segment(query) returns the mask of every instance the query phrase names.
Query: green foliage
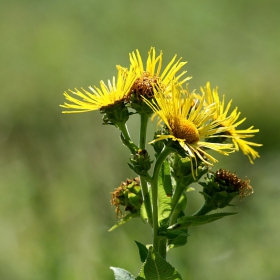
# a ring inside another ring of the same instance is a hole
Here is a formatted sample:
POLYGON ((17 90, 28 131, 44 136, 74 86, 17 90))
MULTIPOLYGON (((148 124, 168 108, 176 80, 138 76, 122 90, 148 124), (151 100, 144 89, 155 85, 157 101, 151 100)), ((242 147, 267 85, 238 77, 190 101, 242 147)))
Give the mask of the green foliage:
POLYGON ((187 244, 189 234, 188 233, 188 229, 179 229, 181 230, 177 230, 167 231, 166 236, 168 239, 168 249, 171 249, 177 247, 183 246, 187 244))
POLYGON ((110 267, 114 272, 115 280, 135 280, 135 277, 127 271, 121 268, 114 267, 110 267))
POLYGON ((150 280, 178 280, 182 279, 178 272, 151 247, 150 246, 148 256, 142 267, 140 272, 136 280, 145 280, 143 279, 150 280))
POLYGON ((136 245, 137 244, 139 251, 140 258, 142 263, 144 263, 147 258, 148 254, 149 251, 148 251, 147 247, 139 242, 135 241, 136 245))
POLYGON ((132 218, 136 218, 140 216, 139 215, 138 213, 129 213, 127 214, 122 218, 113 226, 109 229, 109 231, 113 231, 114 230, 120 226, 126 223, 132 219, 132 218))
POLYGON ((143 222, 146 223, 148 222, 148 217, 151 217, 152 215, 151 197, 151 192, 150 192, 146 194, 144 198, 147 202, 148 203, 143 203, 140 209, 140 217, 141 217, 143 222))
POLYGON ((186 216, 179 218, 178 219, 176 224, 170 226, 169 229, 174 230, 186 229, 193 226, 198 226, 209 223, 213 222, 224 217, 237 214, 238 213, 229 212, 231 213, 218 213, 202 216, 186 216))
POLYGON ((197 182, 203 175, 207 173, 207 169, 200 166, 197 170, 197 176, 194 178, 191 172, 191 162, 189 157, 188 156, 182 157, 178 154, 174 152, 169 158, 170 167, 172 176, 176 182, 178 186, 183 187, 185 191, 193 182, 197 182))
POLYGON ((137 174, 142 176, 146 176, 148 175, 147 171, 151 168, 151 165, 153 161, 150 160, 150 157, 147 151, 147 150, 138 149, 134 154, 133 152, 133 156, 130 160, 131 164, 128 163, 129 167, 137 174))
POLYGON ((172 190, 173 189, 171 179, 170 172, 170 168, 167 160, 163 162, 159 175, 158 186, 158 199, 159 203, 158 208, 158 219, 159 223, 169 218, 171 212, 171 208, 172 190))

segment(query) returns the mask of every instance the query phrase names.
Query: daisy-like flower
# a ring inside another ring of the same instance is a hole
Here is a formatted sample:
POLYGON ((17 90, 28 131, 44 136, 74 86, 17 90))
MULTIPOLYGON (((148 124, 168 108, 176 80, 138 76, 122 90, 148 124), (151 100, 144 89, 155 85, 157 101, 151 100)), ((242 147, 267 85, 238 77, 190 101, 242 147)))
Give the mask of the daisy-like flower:
POLYGON ((136 72, 131 68, 129 70, 117 66, 118 72, 117 81, 114 76, 112 82, 109 80, 107 86, 102 80, 100 83, 100 88, 96 87, 89 87, 90 92, 82 88, 81 91, 76 88, 75 91, 69 90, 70 94, 68 92, 64 92, 64 96, 70 103, 65 102, 61 107, 72 110, 67 111, 63 111, 63 113, 76 113, 92 111, 106 108, 116 104, 124 100, 126 96, 130 90, 136 78, 136 72))
POLYGON ((220 124, 224 127, 228 127, 226 133, 233 143, 237 152, 240 148, 244 154, 248 156, 250 163, 254 164, 253 160, 260 157, 257 151, 256 151, 251 147, 259 147, 263 144, 259 144, 245 140, 244 139, 253 137, 255 133, 259 132, 259 129, 256 129, 252 126, 246 129, 241 130, 235 129, 247 119, 245 118, 238 120, 241 114, 236 107, 230 114, 229 111, 231 106, 232 100, 226 105, 225 100, 224 94, 221 101, 218 92, 218 88, 211 90, 210 84, 208 81, 204 88, 201 88, 201 92, 205 94, 206 100, 206 107, 208 104, 215 103, 216 108, 215 113, 213 116, 215 120, 222 120, 220 124))
POLYGON ((224 144, 204 141, 208 139, 219 136, 225 137, 227 136, 222 134, 227 130, 221 126, 222 120, 213 120, 213 115, 215 112, 215 107, 213 103, 205 107, 204 104, 204 96, 202 96, 201 101, 197 100, 194 93, 189 94, 186 90, 182 91, 181 87, 173 85, 171 88, 172 93, 167 95, 161 91, 155 91, 155 99, 151 101, 144 99, 147 104, 151 107, 155 114, 159 117, 161 122, 168 132, 157 136, 157 138, 150 143, 152 143, 157 141, 171 139, 179 144, 186 152, 189 155, 190 159, 195 161, 195 168, 192 162, 192 173, 194 178, 194 168, 197 169, 197 159, 210 166, 218 160, 213 157, 206 151, 210 149, 220 153, 226 155, 233 151, 232 144, 224 144))
POLYGON ((130 91, 130 95, 134 94, 138 100, 142 100, 141 96, 148 98, 152 98, 154 94, 154 87, 155 85, 160 88, 161 91, 168 89, 172 81, 181 85, 192 77, 186 77, 180 81, 179 80, 185 75, 187 71, 183 71, 182 73, 177 76, 175 76, 178 72, 187 62, 181 62, 181 58, 176 61, 176 54, 164 69, 162 71, 162 65, 163 55, 162 50, 158 56, 156 56, 156 52, 153 46, 148 53, 148 57, 146 63, 146 67, 144 67, 142 58, 138 50, 129 54, 131 66, 135 71, 137 75, 137 77, 130 91))

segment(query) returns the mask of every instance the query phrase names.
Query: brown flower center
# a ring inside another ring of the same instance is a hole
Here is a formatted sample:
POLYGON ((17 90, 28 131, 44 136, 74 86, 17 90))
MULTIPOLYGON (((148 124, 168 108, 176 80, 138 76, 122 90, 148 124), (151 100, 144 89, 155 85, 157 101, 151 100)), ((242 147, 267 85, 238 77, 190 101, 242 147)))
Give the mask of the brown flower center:
POLYGON ((130 95, 134 94, 137 99, 139 100, 141 99, 141 95, 149 99, 154 97, 153 89, 153 85, 157 85, 158 83, 159 77, 153 76, 151 76, 149 72, 144 72, 141 77, 137 78, 132 86, 130 91, 128 95, 130 95))
POLYGON ((173 133, 173 134, 176 138, 183 139, 189 144, 195 143, 199 141, 199 133, 197 128, 194 124, 194 123, 189 120, 182 118, 175 118, 172 123, 171 126, 173 133))
POLYGON ((232 185, 234 187, 235 191, 238 191, 241 198, 245 196, 249 196, 249 195, 253 194, 254 190, 253 189, 250 185, 250 180, 243 180, 237 177, 237 175, 228 171, 229 170, 219 169, 216 173, 216 178, 224 180, 226 184, 232 185))

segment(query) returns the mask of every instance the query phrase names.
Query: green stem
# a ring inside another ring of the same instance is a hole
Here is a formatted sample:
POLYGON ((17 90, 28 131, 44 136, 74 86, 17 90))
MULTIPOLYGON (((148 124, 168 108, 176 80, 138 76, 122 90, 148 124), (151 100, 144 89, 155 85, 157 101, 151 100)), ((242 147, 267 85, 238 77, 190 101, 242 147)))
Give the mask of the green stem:
POLYGON ((159 244, 159 253, 162 258, 166 259, 166 255, 167 243, 167 238, 165 237, 161 237, 158 242, 159 244))
MULTIPOLYGON (((139 148, 141 149, 145 149, 146 145, 146 138, 147 128, 149 117, 149 115, 145 114, 140 114, 141 119, 140 120, 140 127, 139 144, 139 148)), ((140 182, 141 186, 142 196, 146 209, 151 209, 151 203, 148 190, 148 186, 147 182, 143 176, 140 176, 140 182)), ((152 226, 152 216, 150 215, 150 211, 147 211, 148 217, 148 221, 152 226)))
POLYGON ((148 190, 148 186, 146 180, 142 177, 144 176, 140 176, 140 180, 142 196, 146 210, 146 211, 148 217, 148 221, 151 226, 153 226, 153 217, 152 217, 150 209, 152 209, 150 197, 148 190))
POLYGON ((182 209, 177 209, 181 207, 176 207, 179 206, 178 203, 185 189, 185 186, 181 184, 179 183, 181 182, 177 182, 175 191, 172 197, 171 208, 171 212, 169 221, 169 225, 176 223, 177 219, 178 216, 181 210, 182 209))
POLYGON ((129 132, 127 126, 127 124, 123 122, 122 123, 118 123, 117 125, 119 129, 120 129, 123 134, 124 138, 128 141, 131 141, 131 136, 130 138, 129 132))
POLYGON ((138 149, 138 147, 133 143, 129 134, 128 127, 127 129, 127 124, 123 122, 120 122, 117 124, 116 125, 122 133, 121 138, 123 144, 129 148, 132 154, 134 154, 138 149))
POLYGON ((177 205, 178 201, 180 200, 181 196, 185 189, 184 185, 183 187, 179 182, 176 184, 176 188, 174 193, 172 197, 171 207, 171 211, 173 211, 177 205))
POLYGON ((169 223, 170 226, 176 223, 177 221, 177 219, 181 211, 181 209, 178 209, 181 207, 177 207, 171 212, 170 216, 169 223))
POLYGON ((147 128, 149 117, 149 115, 145 114, 140 114, 141 119, 140 120, 140 129, 139 144, 139 148, 141 149, 145 149, 146 145, 146 138, 147 128))
MULTIPOLYGON (((159 242, 158 231, 159 227, 158 220, 158 180, 160 169, 164 161, 169 154, 174 151, 174 150, 169 147, 165 146, 164 146, 163 150, 162 150, 157 159, 155 165, 152 179, 151 184, 152 196, 153 216, 153 246, 156 251, 159 252, 159 242)), ((166 251, 166 245, 165 247, 165 253, 166 251)), ((163 254, 162 251, 161 254, 163 254)))
MULTIPOLYGON (((141 119, 140 120, 140 129, 139 144, 139 148, 141 149, 145 149, 146 143, 146 137, 147 127, 149 116, 146 114, 140 114, 141 119)), ((143 199, 145 202, 145 198, 148 193, 148 188, 146 180, 141 176, 140 177, 141 187, 142 191, 143 199)), ((150 204, 150 201, 149 202, 150 204)))
POLYGON ((153 221, 153 245, 154 249, 158 252, 158 182, 153 180, 151 185, 152 191, 152 197, 153 221))
MULTIPOLYGON (((126 123, 122 122, 118 122, 117 126, 122 133, 121 135, 121 139, 124 145, 128 147, 133 155, 134 154, 140 149, 132 142, 132 141, 128 131, 126 123)), ((148 210, 152 208, 151 206, 151 202, 149 196, 148 187, 147 182, 143 176, 140 176, 141 190, 142 194, 142 198, 144 202, 147 212, 146 210, 148 217, 148 221, 152 226, 152 218, 151 211, 148 210)), ((144 129, 146 132, 147 123, 148 119, 147 117, 146 124, 143 130, 141 127, 141 131, 140 134, 145 134, 144 129)))
POLYGON ((169 154, 175 151, 175 150, 167 146, 164 146, 164 147, 160 153, 156 161, 153 174, 152 180, 157 182, 161 166, 166 158, 169 154))

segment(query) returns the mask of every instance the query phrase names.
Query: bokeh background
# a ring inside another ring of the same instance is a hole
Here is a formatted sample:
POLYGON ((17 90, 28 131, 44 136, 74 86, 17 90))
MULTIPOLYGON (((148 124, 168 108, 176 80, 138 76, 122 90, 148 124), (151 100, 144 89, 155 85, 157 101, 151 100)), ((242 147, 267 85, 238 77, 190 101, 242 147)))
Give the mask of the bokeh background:
MULTIPOLYGON (((190 82, 190 89, 198 89, 208 81, 214 86, 218 85, 220 94, 226 94, 227 100, 233 99, 233 105, 239 107, 243 117, 247 117, 244 129, 252 125, 261 130, 253 140, 264 145, 259 151, 261 156, 252 166, 246 157, 239 153, 223 158, 215 168, 223 167, 251 180, 255 193, 241 202, 237 199, 231 210, 241 213, 208 225, 191 229, 188 245, 170 252, 168 258, 185 279, 244 279, 267 280, 280 279, 280 232, 279 214, 280 210, 279 167, 279 133, 280 27, 280 2, 276 0, 260 1, 250 0, 152 1, 118 0, 96 1, 13 0, 2 2, 0 12, 0 151, 0 280, 63 280, 114 279, 110 266, 124 267, 136 276, 141 265, 133 239, 146 244, 151 243, 150 228, 137 219, 110 233, 108 229, 116 222, 114 210, 110 204, 110 192, 124 180, 134 175, 127 165, 129 154, 119 141, 119 132, 112 126, 102 126, 101 115, 97 112, 62 116, 59 104, 64 103, 63 90, 96 85, 102 79, 111 79, 116 73, 115 64, 129 66, 128 53, 138 48, 145 60, 151 45, 164 52, 164 63, 168 62, 176 54, 189 62, 185 68, 193 78, 190 82)), ((189 194, 189 213, 195 212, 202 202, 198 185, 195 191, 189 194)), ((137 138, 137 120, 135 116, 130 122, 131 132, 137 138)), ((155 124, 150 124, 151 135, 155 124)))

